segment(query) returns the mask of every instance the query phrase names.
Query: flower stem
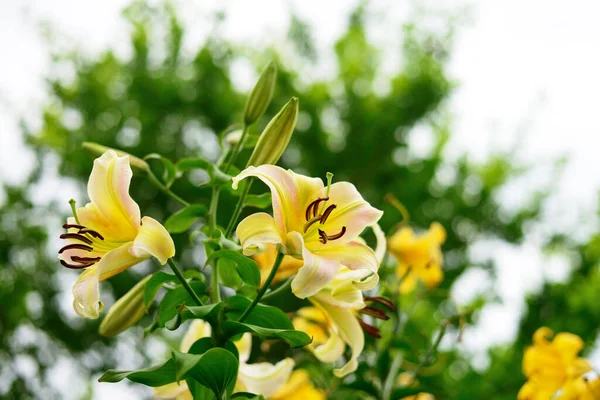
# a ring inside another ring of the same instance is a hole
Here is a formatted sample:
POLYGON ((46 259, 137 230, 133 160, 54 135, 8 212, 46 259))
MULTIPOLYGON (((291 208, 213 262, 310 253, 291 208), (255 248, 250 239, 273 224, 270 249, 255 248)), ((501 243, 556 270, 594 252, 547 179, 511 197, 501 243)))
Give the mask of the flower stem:
POLYGON ((236 159, 242 147, 247 135, 248 131, 249 125, 248 125, 244 123, 242 129, 242 134, 239 140, 236 144, 231 154, 230 158, 225 167, 224 172, 228 173, 229 168, 233 165, 234 165, 236 159))
POLYGON ((250 190, 252 183, 252 178, 249 178, 242 192, 234 210, 231 217, 226 230, 225 237, 231 237, 235 226, 240 215, 244 207, 245 198, 248 194, 250 190))
POLYGON ((218 260, 214 260, 212 264, 211 282, 210 291, 210 295, 211 303, 216 304, 220 302, 221 300, 219 284, 218 273, 218 260))
POLYGON ((399 350, 394 357, 391 364, 390 369, 383 386, 382 395, 382 399, 391 399, 391 394, 395 381, 399 369, 402 363, 403 355, 399 350))
POLYGON ((189 203, 177 195, 168 188, 161 182, 157 178, 152 171, 148 170, 148 176, 150 181, 155 185, 162 191, 170 197, 181 204, 186 207, 190 205, 190 203, 189 203))
POLYGON ((243 313, 237 322, 243 322, 253 309, 260 301, 262 299, 271 283, 274 278, 285 255, 280 252, 278 252, 272 268, 270 273, 265 282, 250 305, 243 313))
POLYGON ((268 293, 263 296, 263 300, 267 299, 280 293, 284 291, 291 286, 291 283, 293 279, 293 277, 289 277, 285 282, 275 289, 268 293))
POLYGON ((174 273, 181 282, 184 287, 188 292, 193 299, 197 304, 197 305, 201 306, 205 305, 203 303, 197 294, 196 294, 178 268, 173 260, 174 259, 168 259, 168 263, 170 267, 174 273))
POLYGON ((422 369, 425 365, 425 364, 429 362, 429 359, 439 346, 446 332, 448 324, 448 321, 444 321, 441 326, 437 336, 433 344, 427 352, 422 360, 415 370, 414 370, 412 379, 410 383, 416 378, 422 369))

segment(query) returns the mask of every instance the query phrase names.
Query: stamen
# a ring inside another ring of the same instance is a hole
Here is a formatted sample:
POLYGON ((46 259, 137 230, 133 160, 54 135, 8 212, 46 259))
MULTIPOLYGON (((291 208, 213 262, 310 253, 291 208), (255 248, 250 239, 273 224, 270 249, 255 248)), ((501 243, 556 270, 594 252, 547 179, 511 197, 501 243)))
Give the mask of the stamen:
POLYGON ((381 320, 388 320, 390 317, 386 315, 384 311, 381 310, 371 306, 368 306, 364 308, 359 310, 359 313, 365 314, 381 320))
POLYGON ((334 203, 326 208, 324 212, 320 218, 320 224, 324 224, 331 213, 337 206, 334 203))
POLYGON ((73 269, 83 269, 91 266, 95 263, 84 264, 78 265, 70 264, 61 259, 60 262, 62 265, 68 268, 73 269))
POLYGON ((101 240, 104 240, 103 236, 99 233, 98 232, 88 228, 81 228, 78 233, 81 234, 89 234, 92 236, 101 240))
POLYGON ((311 208, 312 210, 313 217, 316 217, 316 213, 318 209, 318 205, 323 201, 325 201, 329 200, 329 196, 324 198, 318 198, 309 204, 306 209, 305 214, 305 218, 307 221, 311 219, 310 213, 311 215, 311 208))
POLYGON ((85 227, 86 226, 75 224, 64 224, 63 227, 65 229, 75 228, 78 229, 84 229, 85 227))
POLYGON ((359 318, 357 318, 360 325, 364 332, 365 332, 374 337, 378 339, 381 338, 381 337, 379 329, 373 326, 366 323, 359 318))
POLYGON ((101 257, 85 257, 71 256, 71 260, 81 263, 86 263, 90 262, 94 263, 98 261, 100 261, 101 257))
POLYGON ((341 238, 346 232, 346 228, 347 227, 343 226, 341 232, 337 233, 339 234, 331 235, 327 235, 327 239, 330 240, 335 240, 341 238))
POLYGON ((304 233, 306 233, 309 227, 320 220, 320 217, 314 217, 306 222, 303 229, 304 233))
POLYGON ((93 248, 89 246, 81 244, 69 244, 60 249, 58 253, 60 254, 67 250, 75 249, 84 250, 90 252, 94 249, 93 248))
POLYGON ((324 230, 318 229, 318 231, 320 238, 320 242, 324 244, 328 243, 327 242, 328 238, 327 234, 323 231, 324 230))
POLYGON ((76 239, 88 244, 92 244, 93 242, 92 240, 80 234, 76 233, 67 233, 65 234, 61 234, 60 237, 62 239, 76 239))
POLYGON ((366 301, 370 301, 378 303, 384 306, 390 310, 391 311, 395 311, 396 309, 395 305, 394 304, 391 300, 381 296, 376 296, 378 297, 364 297, 365 302, 366 301))

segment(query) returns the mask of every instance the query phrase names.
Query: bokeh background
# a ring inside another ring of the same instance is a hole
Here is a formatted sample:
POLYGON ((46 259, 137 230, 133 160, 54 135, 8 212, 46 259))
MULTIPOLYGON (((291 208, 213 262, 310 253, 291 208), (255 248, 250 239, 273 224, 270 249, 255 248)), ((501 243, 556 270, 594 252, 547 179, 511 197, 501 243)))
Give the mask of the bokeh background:
MULTIPOLYGON (((137 368, 161 357, 178 336, 150 337, 140 343, 141 327, 108 341, 97 336, 97 322, 78 319, 71 308, 70 287, 77 274, 61 267, 54 256, 61 243, 58 238, 71 196, 85 202, 85 183, 93 162, 81 149, 82 141, 94 141, 142 156, 155 151, 173 159, 197 154, 214 160, 218 156, 216 134, 239 120, 244 101, 262 66, 274 58, 280 66, 277 90, 268 115, 273 115, 293 94, 301 99, 297 131, 280 164, 317 177, 329 171, 356 184, 370 202, 386 211, 382 224, 388 232, 401 217, 382 198, 392 192, 409 209, 414 227, 424 229, 437 220, 450 232, 444 249, 446 277, 439 290, 450 294, 458 305, 476 310, 460 341, 450 334, 443 341, 444 363, 425 382, 438 399, 513 399, 525 378, 519 374, 522 352, 538 325, 574 332, 586 340, 585 355, 600 368, 599 324, 600 250, 598 211, 600 127, 598 116, 600 26, 596 20, 600 7, 589 1, 431 1, 421 2, 371 1, 264 1, 148 2, 113 0, 100 2, 23 0, 0 2, 0 304, 0 397, 54 399, 148 398, 148 388, 95 383, 101 371, 110 368, 137 368)), ((178 208, 170 200, 137 177, 131 189, 145 214, 161 219, 178 208)), ((107 307, 154 266, 144 264, 103 284, 107 307)), ((439 320, 447 304, 432 298, 416 314, 410 340, 428 341, 417 329, 439 320)), ((203 266, 203 250, 184 235, 174 237, 187 269, 203 266)), ((210 194, 188 182, 178 182, 173 189, 183 197, 200 201, 210 194)), ((203 176, 190 176, 191 183, 201 182, 203 176)))

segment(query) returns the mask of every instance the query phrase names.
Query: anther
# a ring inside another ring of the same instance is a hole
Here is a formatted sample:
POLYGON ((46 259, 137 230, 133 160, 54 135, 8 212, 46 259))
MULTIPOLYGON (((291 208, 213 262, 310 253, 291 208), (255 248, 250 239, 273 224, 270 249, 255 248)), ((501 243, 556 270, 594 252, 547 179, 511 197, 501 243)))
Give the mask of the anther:
POLYGON ((98 232, 88 228, 83 228, 78 231, 79 234, 89 234, 92 236, 101 240, 104 240, 103 236, 99 233, 98 232))
POLYGON ((381 296, 376 296, 378 297, 364 297, 365 302, 366 301, 371 301, 382 305, 389 309, 391 311, 395 311, 396 309, 395 305, 394 304, 391 300, 381 296))
POLYGON ((357 318, 360 325, 364 332, 365 332, 374 337, 378 339, 381 338, 381 337, 379 329, 373 326, 366 323, 359 318, 357 318))
POLYGON ((319 229, 318 231, 320 238, 320 242, 324 244, 326 244, 328 239, 328 237, 326 233, 323 230, 319 229))
POLYGON ((76 233, 65 233, 67 234, 62 234, 60 235, 60 239, 76 239, 88 244, 92 244, 93 242, 92 240, 80 234, 76 233))
POLYGON ((73 269, 83 269, 91 266, 95 263, 82 264, 80 265, 70 264, 61 259, 60 262, 62 265, 68 268, 73 269))
POLYGON ((319 205, 322 201, 326 201, 329 200, 329 197, 326 197, 322 198, 318 198, 309 204, 306 209, 305 214, 305 218, 307 221, 311 219, 311 209, 312 211, 312 217, 316 217, 317 212, 319 205))
POLYGON ((326 208, 324 212, 320 218, 320 224, 324 224, 331 213, 337 206, 334 203, 326 208))
POLYGON ((71 256, 71 260, 72 260, 79 263, 87 263, 91 262, 94 263, 98 261, 100 261, 101 257, 85 257, 71 256))
POLYGON ((90 252, 94 249, 92 247, 82 244, 69 244, 60 249, 58 253, 60 254, 64 252, 65 251, 73 249, 85 250, 86 251, 90 252))
POLYGON ((327 235, 327 239, 330 240, 335 240, 341 238, 346 232, 346 228, 347 227, 343 226, 341 231, 339 233, 332 235, 327 235))
POLYGON ((381 320, 388 320, 390 317, 386 315, 384 311, 381 310, 371 306, 368 306, 364 308, 359 310, 360 313, 368 315, 381 320))
POLYGON ((75 224, 64 224, 63 227, 65 229, 75 228, 78 229, 83 229, 86 227, 81 225, 75 224))

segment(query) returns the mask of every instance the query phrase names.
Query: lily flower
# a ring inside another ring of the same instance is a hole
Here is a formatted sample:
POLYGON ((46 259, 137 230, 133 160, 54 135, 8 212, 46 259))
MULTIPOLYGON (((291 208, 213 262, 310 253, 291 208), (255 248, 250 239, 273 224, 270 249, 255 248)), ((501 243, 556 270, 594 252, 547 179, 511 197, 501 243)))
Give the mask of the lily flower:
POLYGON ((237 189, 239 182, 247 177, 256 177, 263 181, 271 190, 273 206, 273 217, 266 213, 255 213, 242 220, 235 231, 242 245, 244 255, 252 256, 265 250, 266 245, 271 244, 284 246, 290 256, 303 260, 303 264, 294 278, 291 285, 293 293, 301 299, 315 294, 333 280, 341 264, 355 271, 362 269, 370 271, 372 277, 376 275, 379 263, 373 250, 356 240, 362 231, 378 221, 382 213, 364 200, 353 184, 346 182, 339 182, 325 187, 321 179, 308 177, 271 165, 262 165, 258 167, 248 167, 233 179, 233 188, 237 189))
POLYGON ((293 371, 287 383, 276 392, 269 400, 326 400, 326 395, 325 391, 314 387, 306 370, 302 369, 293 371))
POLYGON ((343 377, 355 371, 358 366, 358 359, 364 347, 364 331, 377 338, 381 337, 377 328, 367 323, 360 318, 361 313, 377 319, 388 320, 389 318, 382 309, 367 304, 367 302, 378 303, 391 310, 395 309, 391 301, 382 297, 364 297, 362 291, 373 287, 378 283, 372 280, 365 283, 364 279, 368 271, 362 270, 353 271, 345 267, 341 267, 334 280, 318 293, 308 298, 314 307, 301 308, 293 320, 295 329, 303 331, 314 339, 308 347, 319 360, 326 363, 331 363, 341 359, 344 355, 347 344, 351 349, 351 357, 344 366, 333 371, 336 376, 343 377))
MULTIPOLYGON (((241 338, 234 343, 239 353, 239 370, 234 392, 250 392, 270 399, 279 389, 284 387, 294 367, 294 361, 290 358, 286 358, 275 364, 265 362, 252 364, 247 363, 250 356, 252 345, 252 337, 250 333, 244 333, 241 338)), ((204 320, 194 320, 190 325, 181 343, 180 352, 187 352, 196 341, 202 338, 211 336, 211 325, 204 320)), ((153 397, 161 399, 168 399, 187 400, 193 398, 186 383, 183 381, 178 383, 176 382, 162 386, 153 389, 153 397)))
POLYGON ((396 273, 399 278, 403 278, 400 288, 400 293, 407 293, 412 291, 415 287, 418 280, 422 281, 427 287, 436 287, 443 279, 443 272, 442 268, 443 258, 440 247, 444 242, 446 238, 446 232, 442 225, 438 223, 432 223, 428 231, 420 235, 416 235, 411 227, 402 227, 393 235, 388 239, 388 249, 397 260, 398 262, 396 273))
POLYGON ((141 219, 139 205, 129 196, 129 186, 133 174, 129 162, 129 156, 119 157, 114 150, 108 150, 100 157, 96 159, 88 183, 88 195, 91 201, 84 207, 77 209, 74 217, 69 217, 64 227, 68 232, 59 236, 65 240, 65 245, 60 249, 58 258, 63 266, 72 269, 84 270, 73 287, 73 308, 80 317, 96 319, 104 307, 99 297, 99 282, 109 278, 153 256, 163 265, 175 254, 175 247, 172 239, 164 227, 154 219, 146 216, 141 219))
POLYGON ((581 377, 592 369, 590 364, 584 359, 577 356, 583 347, 583 341, 579 336, 566 332, 558 333, 550 343, 549 339, 552 335, 552 331, 546 327, 541 327, 534 333, 533 340, 534 344, 525 351, 523 361, 523 372, 528 380, 519 391, 518 400, 539 400, 552 398, 563 386, 572 387, 573 381, 581 377))

